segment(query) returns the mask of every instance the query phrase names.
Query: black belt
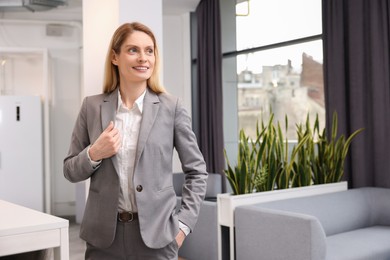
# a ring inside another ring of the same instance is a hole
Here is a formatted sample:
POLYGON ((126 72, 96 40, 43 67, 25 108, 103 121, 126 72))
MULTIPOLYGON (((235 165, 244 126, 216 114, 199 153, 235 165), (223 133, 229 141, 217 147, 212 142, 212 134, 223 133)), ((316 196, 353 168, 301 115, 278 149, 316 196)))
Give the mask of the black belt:
POLYGON ((118 216, 117 217, 118 221, 123 222, 130 222, 138 219, 138 214, 133 212, 118 212, 118 216))

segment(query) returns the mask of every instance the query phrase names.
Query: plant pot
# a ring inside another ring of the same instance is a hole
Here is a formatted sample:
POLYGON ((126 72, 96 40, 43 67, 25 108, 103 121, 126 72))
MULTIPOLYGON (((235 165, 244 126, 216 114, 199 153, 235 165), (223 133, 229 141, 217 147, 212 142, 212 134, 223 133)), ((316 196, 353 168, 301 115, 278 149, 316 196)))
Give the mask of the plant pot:
POLYGON ((222 227, 229 227, 229 237, 230 259, 234 259, 234 244, 235 240, 234 235, 234 209, 239 206, 248 205, 279 200, 294 198, 311 196, 335 192, 344 191, 348 189, 348 183, 344 181, 342 182, 316 185, 278 190, 261 192, 249 194, 237 195, 233 195, 229 193, 218 194, 217 199, 218 221, 218 259, 222 260, 222 245, 225 241, 222 241, 222 227))

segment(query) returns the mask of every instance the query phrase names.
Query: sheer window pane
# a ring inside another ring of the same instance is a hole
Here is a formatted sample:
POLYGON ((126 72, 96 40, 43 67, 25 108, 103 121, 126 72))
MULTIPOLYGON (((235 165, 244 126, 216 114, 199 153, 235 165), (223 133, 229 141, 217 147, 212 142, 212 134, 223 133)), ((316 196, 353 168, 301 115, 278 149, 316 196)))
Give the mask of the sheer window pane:
POLYGON ((310 36, 314 35, 318 35, 322 33, 321 0, 256 0, 244 1, 240 0, 236 7, 237 50, 245 49, 277 43, 310 36))
POLYGON ((296 139, 296 124, 305 123, 308 112, 313 123, 318 113, 321 128, 325 126, 325 115, 323 81, 322 58, 322 40, 316 41, 242 55, 237 56, 238 92, 238 101, 239 129, 244 129, 249 136, 254 137, 256 129, 256 122, 262 119, 266 121, 271 110, 275 115, 275 122, 280 121, 284 130, 285 115, 288 115, 289 126, 287 135, 290 141, 296 139))

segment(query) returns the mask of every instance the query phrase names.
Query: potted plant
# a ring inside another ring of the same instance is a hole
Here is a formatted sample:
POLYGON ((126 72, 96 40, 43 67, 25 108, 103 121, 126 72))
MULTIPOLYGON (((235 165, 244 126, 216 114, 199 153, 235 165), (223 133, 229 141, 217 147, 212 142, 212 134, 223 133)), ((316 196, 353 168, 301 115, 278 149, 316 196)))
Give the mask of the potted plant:
MULTIPOLYGON (((234 257, 234 209, 238 206, 288 198, 308 196, 346 190, 348 186, 346 182, 341 181, 343 174, 344 161, 353 138, 360 133, 362 129, 356 131, 346 139, 343 134, 337 139, 337 114, 333 113, 332 130, 330 141, 326 137, 326 129, 320 132, 318 115, 312 128, 308 115, 304 125, 296 125, 297 141, 289 154, 288 139, 284 136, 279 121, 275 126, 273 112, 265 125, 263 121, 256 126, 256 139, 250 139, 242 129, 239 134, 238 155, 236 164, 232 165, 226 155, 227 167, 225 173, 234 193, 219 194, 217 198, 219 231, 219 240, 221 236, 221 226, 229 227, 230 243, 230 255, 234 257)), ((288 129, 288 119, 286 115, 285 120, 285 129, 288 129)))
POLYGON ((318 139, 315 143, 314 141, 309 142, 316 146, 316 150, 310 148, 311 156, 311 161, 310 159, 313 184, 317 184, 336 183, 341 181, 344 174, 344 163, 352 141, 356 136, 365 129, 361 128, 355 131, 347 138, 343 135, 340 135, 337 139, 338 122, 337 113, 333 113, 332 128, 330 139, 329 141, 324 128, 322 132, 320 132, 318 121, 318 115, 314 127, 314 135, 318 135, 318 139))
MULTIPOLYGON (((320 132, 318 114, 313 127, 311 127, 309 115, 304 125, 300 124, 296 126, 297 140, 297 144, 293 146, 291 153, 289 155, 288 143, 288 139, 284 137, 282 129, 278 121, 275 127, 273 113, 271 113, 268 123, 265 125, 263 121, 257 125, 256 132, 256 139, 250 139, 242 129, 239 134, 238 154, 236 166, 231 164, 225 152, 225 156, 227 163, 226 176, 232 188, 234 195, 244 194, 307 186, 316 184, 335 183, 341 181, 344 173, 344 162, 348 152, 351 142, 364 129, 359 129, 354 132, 347 138, 341 134, 337 139, 337 131, 338 121, 336 112, 333 114, 332 127, 330 141, 326 135, 326 128, 320 132)), ((288 127, 288 120, 286 115, 285 122, 286 131, 288 127)))
MULTIPOLYGON (((239 134, 238 155, 236 166, 231 166, 225 151, 225 157, 227 161, 227 168, 225 171, 226 176, 233 190, 234 195, 244 194, 281 189, 289 188, 290 176, 292 176, 293 168, 295 162, 295 158, 307 141, 310 136, 303 136, 293 148, 291 155, 289 155, 288 148, 288 140, 284 137, 279 121, 276 128, 273 122, 274 116, 272 113, 267 125, 262 122, 260 128, 257 123, 255 140, 250 139, 242 129, 239 134)), ((288 121, 286 116, 286 130, 288 125, 288 121)))

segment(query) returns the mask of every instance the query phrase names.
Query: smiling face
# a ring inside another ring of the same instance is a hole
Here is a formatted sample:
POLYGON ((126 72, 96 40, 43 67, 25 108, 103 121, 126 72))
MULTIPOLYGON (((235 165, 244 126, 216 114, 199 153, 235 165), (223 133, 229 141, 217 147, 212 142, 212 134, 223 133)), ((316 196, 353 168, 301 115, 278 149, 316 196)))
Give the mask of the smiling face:
POLYGON ((142 83, 146 84, 147 81, 151 76, 153 72, 156 59, 154 51, 154 45, 153 41, 151 37, 145 33, 140 31, 133 31, 125 40, 121 46, 119 53, 115 53, 113 50, 112 63, 118 67, 119 74, 120 78, 120 82, 133 83, 142 83))

